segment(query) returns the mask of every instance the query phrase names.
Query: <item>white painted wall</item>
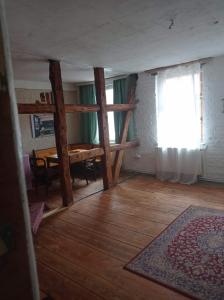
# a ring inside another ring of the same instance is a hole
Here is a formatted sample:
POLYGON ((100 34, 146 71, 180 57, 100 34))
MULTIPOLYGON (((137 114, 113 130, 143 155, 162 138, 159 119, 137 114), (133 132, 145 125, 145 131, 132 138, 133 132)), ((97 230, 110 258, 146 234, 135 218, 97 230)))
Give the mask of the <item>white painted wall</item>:
POLYGON ((203 83, 204 105, 204 140, 207 145, 206 151, 204 151, 203 164, 204 167, 203 176, 204 177, 209 180, 220 181, 224 181, 224 122, 223 103, 220 99, 224 98, 224 56, 220 56, 213 59, 209 62, 203 66, 203 83))
MULTIPOLYGON (((22 141, 23 149, 24 153, 32 153, 32 149, 42 149, 56 146, 55 145, 55 136, 50 136, 35 138, 32 137, 31 125, 30 120, 30 115, 19 115, 20 127, 21 127, 22 141)), ((37 85, 37 88, 33 89, 29 83, 26 83, 26 87, 30 88, 16 88, 17 103, 35 103, 35 100, 40 99, 40 92, 50 92, 46 85, 41 85, 45 88, 40 89, 40 84, 37 85)), ((80 143, 80 116, 79 112, 74 114, 66 114, 67 126, 67 133, 68 143, 80 143)), ((64 95, 65 103, 78 103, 78 94, 77 88, 73 87, 72 89, 68 89, 64 90, 64 95)))
POLYGON ((141 172, 155 174, 155 157, 156 135, 156 115, 155 92, 155 77, 145 73, 140 73, 137 84, 136 97, 139 101, 135 112, 137 135, 140 142, 140 147, 125 151, 124 168, 141 172))
MULTIPOLYGON (((203 152, 203 178, 207 180, 224 182, 224 121, 223 104, 221 100, 224 96, 224 56, 220 56, 212 59, 203 66, 203 84, 204 106, 204 141, 208 147, 203 152)), ((141 144, 139 147, 126 152, 124 163, 124 168, 146 173, 155 174, 155 156, 156 134, 156 120, 155 97, 155 78, 152 76, 145 73, 140 73, 139 76, 137 90, 137 97, 140 101, 136 111, 136 118, 137 134, 141 144), (139 158, 135 157, 137 153, 141 156, 139 158)))

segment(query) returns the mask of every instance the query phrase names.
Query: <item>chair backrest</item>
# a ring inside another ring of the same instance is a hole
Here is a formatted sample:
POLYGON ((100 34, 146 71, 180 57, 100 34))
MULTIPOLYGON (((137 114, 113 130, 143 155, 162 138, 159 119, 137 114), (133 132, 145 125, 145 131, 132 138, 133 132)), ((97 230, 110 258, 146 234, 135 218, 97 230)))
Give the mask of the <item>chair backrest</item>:
MULTIPOLYGON (((51 147, 51 148, 35 150, 33 150, 33 157, 36 158, 40 158, 44 160, 46 164, 46 158, 47 156, 52 155, 57 153, 56 147, 51 147)), ((44 165, 43 161, 39 160, 37 160, 37 166, 42 166, 44 165)))
POLYGON ((33 171, 38 168, 45 168, 46 170, 46 161, 42 158, 31 157, 29 158, 30 164, 30 166, 33 171))

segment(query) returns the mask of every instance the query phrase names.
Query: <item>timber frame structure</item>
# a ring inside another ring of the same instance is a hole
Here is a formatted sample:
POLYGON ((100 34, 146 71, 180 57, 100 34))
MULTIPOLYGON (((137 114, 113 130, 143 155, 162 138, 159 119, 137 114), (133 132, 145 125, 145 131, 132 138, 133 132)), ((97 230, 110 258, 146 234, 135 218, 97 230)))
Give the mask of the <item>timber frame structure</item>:
POLYGON ((55 133, 57 153, 60 161, 60 170, 61 190, 63 202, 63 206, 67 206, 73 202, 72 184, 70 178, 69 163, 78 161, 81 159, 75 155, 69 157, 67 147, 66 113, 70 113, 81 112, 85 113, 90 112, 97 112, 99 128, 100 148, 91 149, 83 155, 82 160, 99 156, 102 156, 103 168, 103 180, 104 190, 108 189, 116 184, 118 180, 121 168, 124 150, 138 146, 139 144, 137 140, 126 142, 130 118, 133 111, 136 107, 137 101, 135 101, 133 91, 128 97, 127 104, 119 104, 107 105, 106 102, 104 70, 104 68, 94 68, 95 85, 96 93, 96 104, 91 105, 69 104, 64 104, 64 100, 62 83, 60 61, 49 60, 49 78, 51 83, 54 102, 54 104, 18 104, 18 110, 19 114, 50 113, 54 113, 55 133), (120 138, 120 143, 110 145, 109 138, 109 134, 107 114, 110 111, 122 111, 126 112, 120 138), (114 151, 116 152, 114 166, 112 166, 111 155, 114 151))

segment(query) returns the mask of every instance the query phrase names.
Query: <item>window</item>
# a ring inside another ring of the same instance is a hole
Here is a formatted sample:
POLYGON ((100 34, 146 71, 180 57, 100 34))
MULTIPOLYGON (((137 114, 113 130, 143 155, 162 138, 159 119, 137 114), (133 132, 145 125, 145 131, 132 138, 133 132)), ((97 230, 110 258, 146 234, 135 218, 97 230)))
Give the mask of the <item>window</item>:
MULTIPOLYGON (((108 112, 108 118, 109 134, 109 138, 111 143, 114 143, 115 141, 115 135, 114 118, 114 112, 108 112)), ((108 87, 106 90, 106 100, 107 104, 113 104, 113 89, 112 87, 108 87)))
POLYGON ((194 64, 189 66, 182 66, 160 72, 157 76, 156 81, 157 119, 157 136, 158 146, 163 148, 177 148, 196 149, 200 147, 201 135, 201 117, 200 78, 200 64, 194 64))

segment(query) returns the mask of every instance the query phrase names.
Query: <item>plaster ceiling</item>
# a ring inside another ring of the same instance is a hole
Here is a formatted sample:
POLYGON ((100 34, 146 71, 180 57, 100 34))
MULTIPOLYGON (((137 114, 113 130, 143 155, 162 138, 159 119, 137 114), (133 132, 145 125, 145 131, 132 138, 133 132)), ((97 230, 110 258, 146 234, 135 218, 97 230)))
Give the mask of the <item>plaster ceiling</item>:
POLYGON ((180 63, 206 57, 224 55, 224 0, 219 0, 82 0, 6 0, 6 11, 12 50, 15 79, 20 80, 48 81, 48 58, 61 60, 62 72, 64 82, 79 82, 93 80, 92 66, 106 67, 106 77, 133 72, 137 72, 158 67, 180 63))

